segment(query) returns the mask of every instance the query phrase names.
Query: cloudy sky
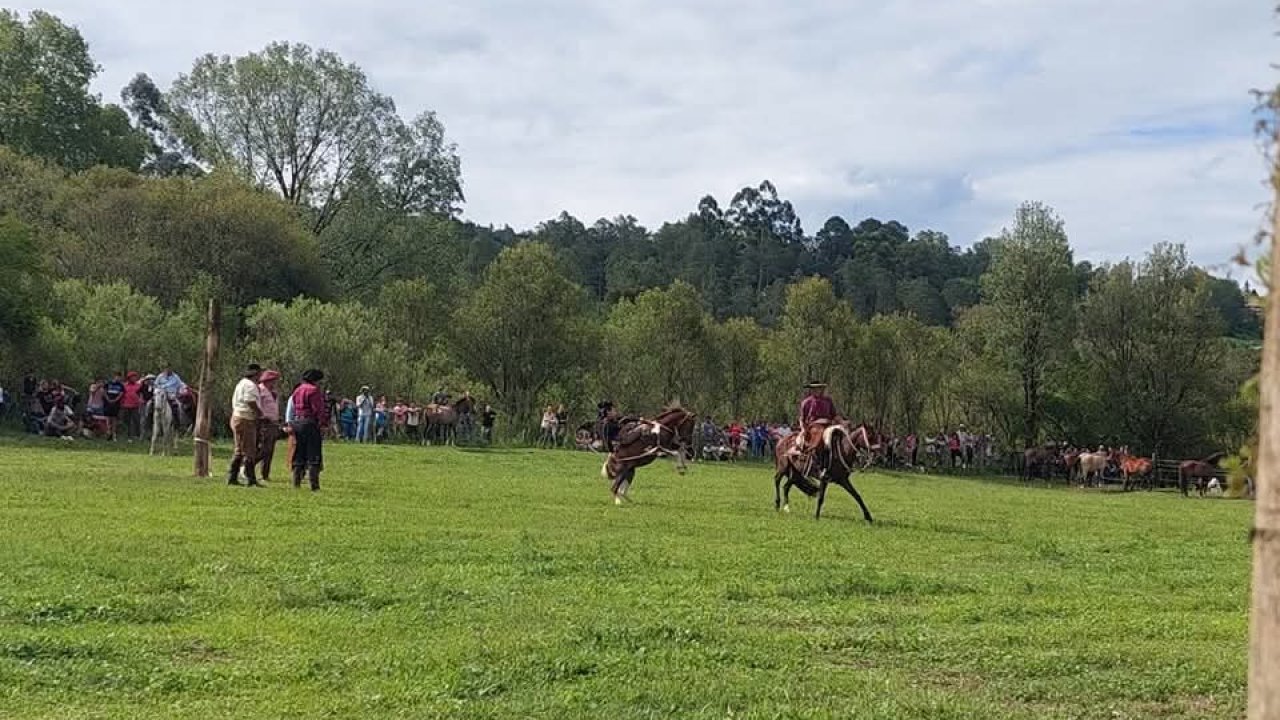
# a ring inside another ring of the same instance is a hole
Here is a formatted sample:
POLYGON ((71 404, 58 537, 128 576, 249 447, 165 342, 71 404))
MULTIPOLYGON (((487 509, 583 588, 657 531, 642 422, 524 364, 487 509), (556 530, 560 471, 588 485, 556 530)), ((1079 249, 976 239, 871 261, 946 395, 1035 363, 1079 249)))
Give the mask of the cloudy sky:
POLYGON ((585 220, 630 213, 652 228, 688 213, 709 192, 725 203, 737 188, 769 178, 796 207, 811 233, 832 213, 854 220, 872 216, 945 232, 962 245, 999 230, 1022 199, 1046 201, 1062 214, 1078 255, 1097 261, 1138 254, 1156 240, 1184 241, 1200 263, 1222 264, 1261 227, 1264 164, 1252 131, 1250 90, 1277 80, 1268 63, 1280 59, 1268 2, 1257 0, 740 0, 432 0, 421 2, 386 0, 169 0, 54 0, 41 6, 81 28, 103 70, 97 89, 111 101, 132 74, 145 70, 164 88, 202 53, 242 54, 279 39, 329 48, 362 66, 379 89, 395 98, 405 116, 434 108, 461 149, 469 219, 524 229, 566 210, 585 220))

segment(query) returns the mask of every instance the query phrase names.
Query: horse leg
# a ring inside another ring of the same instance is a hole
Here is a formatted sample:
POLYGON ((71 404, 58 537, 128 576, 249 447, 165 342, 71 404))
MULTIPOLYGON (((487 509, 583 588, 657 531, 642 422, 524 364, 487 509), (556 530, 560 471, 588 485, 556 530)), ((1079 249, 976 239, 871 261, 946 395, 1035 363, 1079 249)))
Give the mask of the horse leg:
POLYGON ((873 523, 873 518, 862 498, 852 483, 850 479, 846 478, 836 482, 851 494, 862 510, 865 520, 869 523, 873 523))
POLYGON ((815 520, 820 519, 821 512, 825 499, 825 497, 829 482, 824 476, 820 482, 820 486, 818 492, 815 514, 815 520))
POLYGON ((783 500, 782 511, 786 513, 790 513, 789 500, 789 493, 794 484, 794 477, 789 470, 785 477, 785 482, 782 489, 783 495, 783 500))
POLYGON ((774 479, 775 489, 775 511, 781 511, 781 485, 783 477, 783 473, 777 472, 774 479))

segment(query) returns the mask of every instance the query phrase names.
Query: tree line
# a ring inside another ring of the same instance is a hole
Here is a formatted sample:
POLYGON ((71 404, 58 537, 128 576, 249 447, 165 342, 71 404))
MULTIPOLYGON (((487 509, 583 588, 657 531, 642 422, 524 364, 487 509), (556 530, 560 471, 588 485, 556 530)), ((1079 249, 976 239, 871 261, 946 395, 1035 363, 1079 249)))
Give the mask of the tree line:
POLYGON ((441 383, 486 395, 518 427, 532 427, 539 406, 566 401, 582 417, 601 396, 645 412, 673 399, 723 419, 790 419, 800 386, 813 377, 829 381, 845 413, 890 432, 933 432, 962 423, 987 430, 1012 447, 1054 438, 1176 455, 1239 446, 1252 427, 1248 401, 1236 392, 1256 368, 1260 330, 1251 292, 1192 265, 1179 245, 1157 245, 1141 260, 1098 266, 1074 259, 1061 219, 1045 206, 1027 202, 1002 233, 961 250, 939 231, 911 231, 898 221, 829 219, 811 236, 771 182, 741 189, 725 203, 704 196, 689 214, 651 231, 627 215, 586 224, 566 213, 522 232, 459 220, 464 198, 460 157, 434 112, 406 119, 358 67, 327 51, 281 42, 241 57, 203 55, 165 91, 141 73, 122 90, 120 105, 105 103, 88 90, 98 69, 78 31, 48 14, 0 12, 0 73, 16 81, 0 90, 0 367, 7 379, 31 367, 78 384, 116 368, 165 359, 192 372, 202 344, 203 303, 214 294, 224 299, 227 364, 250 358, 294 372, 318 362, 341 389, 370 383, 390 393, 422 398, 441 383))

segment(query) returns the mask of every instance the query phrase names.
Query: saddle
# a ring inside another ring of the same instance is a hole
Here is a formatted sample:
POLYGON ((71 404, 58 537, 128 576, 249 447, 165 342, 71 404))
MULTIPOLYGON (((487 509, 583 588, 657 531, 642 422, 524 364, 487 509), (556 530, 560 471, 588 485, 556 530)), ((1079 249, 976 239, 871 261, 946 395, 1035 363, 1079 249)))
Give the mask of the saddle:
POLYGON ((651 427, 649 423, 640 421, 632 418, 624 418, 621 422, 621 426, 615 441, 619 446, 625 446, 637 442, 647 435, 651 433, 651 427))

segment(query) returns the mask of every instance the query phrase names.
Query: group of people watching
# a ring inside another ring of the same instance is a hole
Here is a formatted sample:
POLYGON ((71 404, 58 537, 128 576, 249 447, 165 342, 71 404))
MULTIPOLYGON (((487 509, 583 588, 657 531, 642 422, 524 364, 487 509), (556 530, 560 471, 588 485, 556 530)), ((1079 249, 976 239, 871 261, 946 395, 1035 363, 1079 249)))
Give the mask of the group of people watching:
POLYGON ((456 401, 443 385, 432 396, 428 404, 397 397, 394 403, 389 403, 386 395, 376 395, 366 384, 355 398, 341 398, 334 407, 338 422, 334 430, 340 439, 364 443, 424 440, 433 415, 443 408, 452 408, 453 422, 463 439, 472 439, 478 415, 482 441, 491 442, 497 413, 490 405, 478 403, 467 390, 456 401))
MULTIPOLYGON (((38 380, 32 372, 23 377, 18 405, 24 427, 30 433, 69 439, 79 436, 101 438, 113 441, 122 438, 131 442, 143 436, 149 422, 146 412, 157 393, 161 393, 173 406, 175 417, 188 414, 182 409, 193 403, 189 388, 171 367, 164 365, 158 374, 142 375, 135 371, 117 371, 110 376, 94 379, 84 394, 56 379, 38 380)), ((12 401, 9 393, 0 389, 0 415, 4 414, 12 401)))

